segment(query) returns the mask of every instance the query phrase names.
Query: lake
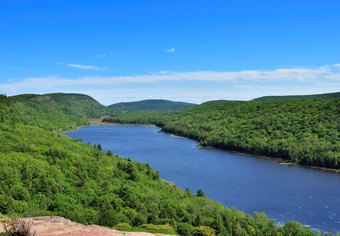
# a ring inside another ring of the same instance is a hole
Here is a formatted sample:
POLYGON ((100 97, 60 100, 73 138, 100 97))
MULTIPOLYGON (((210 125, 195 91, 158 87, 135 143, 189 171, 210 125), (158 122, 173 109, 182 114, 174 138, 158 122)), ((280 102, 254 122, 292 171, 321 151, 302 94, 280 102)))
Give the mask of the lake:
POLYGON ((189 188, 194 194, 198 189, 202 189, 206 196, 229 207, 234 207, 252 215, 254 211, 264 212, 279 224, 292 220, 297 221, 312 229, 336 233, 340 231, 340 174, 310 168, 282 165, 278 162, 264 158, 214 149, 205 149, 197 148, 198 143, 192 140, 157 132, 161 129, 157 127, 135 126, 89 126, 65 134, 74 139, 81 139, 86 143, 101 144, 103 151, 111 150, 114 154, 140 162, 149 163, 152 168, 160 171, 161 178, 185 189, 189 188))

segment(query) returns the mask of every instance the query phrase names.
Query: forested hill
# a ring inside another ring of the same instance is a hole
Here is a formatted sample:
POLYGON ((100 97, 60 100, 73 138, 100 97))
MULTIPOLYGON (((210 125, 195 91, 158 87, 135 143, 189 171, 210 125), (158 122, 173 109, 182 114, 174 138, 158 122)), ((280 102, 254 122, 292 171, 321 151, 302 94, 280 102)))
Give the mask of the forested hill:
POLYGON ((54 119, 56 115, 62 115, 63 122, 70 124, 83 122, 84 116, 63 114, 60 106, 56 106, 55 101, 51 96, 37 96, 25 95, 28 102, 20 100, 24 97, 9 98, 0 94, 0 217, 9 216, 14 213, 20 216, 28 216, 59 215, 84 224, 98 224, 110 227, 115 226, 120 228, 135 227, 142 229, 151 229, 164 233, 184 235, 305 235, 316 235, 312 231, 303 228, 301 224, 291 221, 280 228, 275 225, 273 220, 266 217, 264 213, 255 213, 251 216, 233 208, 228 208, 205 197, 203 192, 199 191, 196 196, 189 191, 185 191, 160 179, 160 175, 147 164, 138 163, 115 155, 110 151, 103 153, 99 144, 86 144, 79 140, 74 140, 45 128, 61 129, 68 128, 54 119))
POLYGON ((163 100, 149 99, 150 100, 145 100, 133 102, 125 102, 113 104, 107 107, 109 108, 118 111, 125 111, 129 112, 134 111, 162 111, 173 110, 177 110, 189 107, 196 105, 196 104, 181 102, 176 102, 167 100, 163 100))
POLYGON ((72 129, 78 126, 88 124, 88 118, 98 118, 103 115, 111 113, 109 109, 102 105, 90 96, 79 94, 52 93, 43 95, 31 94, 26 94, 14 96, 8 98, 13 104, 14 107, 19 114, 22 120, 26 123, 50 130, 63 130, 72 129))
POLYGON ((268 101, 272 102, 279 101, 290 101, 297 100, 316 99, 335 99, 340 98, 340 92, 336 92, 338 93, 317 94, 311 95, 301 95, 283 96, 266 96, 254 99, 253 101, 268 101))
POLYGON ((336 99, 329 99, 303 100, 272 102, 251 101, 247 102, 233 101, 213 101, 179 111, 171 112, 150 112, 128 114, 104 120, 108 122, 123 123, 135 123, 155 124, 162 127, 163 131, 198 140, 202 146, 211 146, 224 149, 285 159, 290 162, 306 165, 340 169, 340 98, 336 99))

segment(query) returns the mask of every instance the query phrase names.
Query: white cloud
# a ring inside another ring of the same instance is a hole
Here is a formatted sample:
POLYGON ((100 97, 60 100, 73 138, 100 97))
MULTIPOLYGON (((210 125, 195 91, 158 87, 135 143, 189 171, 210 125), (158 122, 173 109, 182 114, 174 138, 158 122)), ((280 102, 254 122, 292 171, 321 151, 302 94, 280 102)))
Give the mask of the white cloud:
POLYGON ((18 67, 8 67, 9 70, 22 70, 25 68, 21 66, 18 67))
POLYGON ((25 68, 21 66, 8 66, 10 67, 6 66, 0 65, 0 69, 15 70, 22 70, 25 68))
POLYGON ((93 57, 99 58, 103 58, 107 57, 107 54, 98 54, 93 57))
POLYGON ((72 64, 66 64, 67 67, 75 68, 79 69, 90 70, 100 71, 104 69, 103 67, 99 67, 94 65, 88 65, 72 64))
POLYGON ((164 50, 167 52, 174 53, 175 52, 175 48, 172 48, 164 50))
POLYGON ((167 70, 162 71, 164 70, 157 72, 148 72, 148 74, 157 75, 161 75, 170 74, 174 73, 174 72, 167 70))
POLYGON ((112 57, 116 57, 119 55, 112 53, 109 53, 105 54, 98 54, 93 57, 100 58, 112 57))
POLYGON ((333 92, 340 91, 340 73, 336 66, 332 65, 312 69, 308 68, 290 68, 271 70, 249 70, 229 72, 204 71, 182 72, 163 71, 143 75, 129 76, 93 77, 68 78, 54 77, 26 78, 20 81, 13 81, 0 84, 0 93, 5 93, 11 95, 23 93, 43 93, 60 91, 67 92, 83 92, 92 96, 108 104, 115 99, 117 102, 122 101, 142 99, 151 96, 158 98, 162 97, 194 102, 203 102, 208 100, 221 99, 240 99, 253 98, 265 95, 304 94, 333 92))
MULTIPOLYGON (((48 87, 62 86, 79 85, 94 85, 115 86, 123 84, 130 84, 151 83, 167 81, 176 81, 180 82, 191 81, 199 81, 222 82, 234 83, 247 82, 273 82, 288 81, 292 82, 296 81, 305 82, 321 81, 327 79, 338 80, 340 77, 340 73, 329 70, 322 67, 317 69, 305 69, 301 68, 295 69, 280 69, 268 71, 255 71, 223 72, 207 71, 185 72, 181 72, 161 71, 156 74, 151 74, 131 76, 94 77, 83 77, 76 79, 50 77, 34 78, 26 78, 18 82, 6 84, 0 84, 0 89, 16 89, 34 87, 36 88, 41 87, 43 88, 48 87)), ((72 64, 68 64, 75 68, 86 69, 93 69, 97 67, 72 64)))

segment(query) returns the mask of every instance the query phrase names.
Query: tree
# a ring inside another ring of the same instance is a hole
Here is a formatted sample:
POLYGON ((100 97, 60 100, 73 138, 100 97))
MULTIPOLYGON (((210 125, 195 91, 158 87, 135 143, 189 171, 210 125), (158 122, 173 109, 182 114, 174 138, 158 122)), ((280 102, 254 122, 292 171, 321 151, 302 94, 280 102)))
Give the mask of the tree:
POLYGON ((299 223, 294 221, 288 221, 283 227, 284 231, 286 236, 304 236, 305 234, 303 226, 299 223))
POLYGON ((203 189, 199 189, 197 192, 196 196, 201 197, 205 197, 205 195, 203 191, 201 190, 203 189))

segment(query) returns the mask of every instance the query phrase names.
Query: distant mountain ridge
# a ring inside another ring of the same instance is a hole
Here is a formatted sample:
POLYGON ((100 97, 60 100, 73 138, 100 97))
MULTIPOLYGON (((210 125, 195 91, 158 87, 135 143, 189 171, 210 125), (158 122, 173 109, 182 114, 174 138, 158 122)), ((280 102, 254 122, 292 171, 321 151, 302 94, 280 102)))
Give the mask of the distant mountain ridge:
POLYGON ((8 97, 8 100, 12 102, 16 110, 20 113, 20 117, 25 124, 33 125, 49 130, 56 130, 54 129, 63 130, 74 129, 75 127, 89 124, 88 119, 91 118, 98 118, 103 115, 109 114, 110 110, 88 95, 80 94, 54 93, 40 95, 38 94, 25 94, 8 97))
POLYGON ((285 159, 289 162, 304 165, 340 169, 340 145, 339 126, 340 98, 334 98, 340 93, 309 96, 295 96, 300 99, 290 100, 282 100, 230 101, 221 100, 217 101, 211 101, 179 111, 159 112, 130 113, 108 118, 102 121, 123 124, 152 124, 162 127, 162 131, 197 140, 201 146, 208 146, 241 152, 285 159))
POLYGON ((278 96, 265 96, 254 99, 251 101, 269 101, 273 102, 280 101, 290 101, 297 100, 316 99, 333 99, 340 98, 340 92, 336 92, 337 93, 314 94, 312 95, 296 95, 278 96))
POLYGON ((70 93, 51 93, 42 95, 36 94, 25 94, 14 96, 9 97, 10 101, 19 102, 35 104, 46 106, 58 105, 63 111, 63 112, 80 116, 86 116, 90 118, 98 117, 103 112, 107 111, 106 107, 101 104, 93 98, 87 95, 82 94, 70 93))
POLYGON ((196 105, 197 104, 182 102, 176 102, 168 100, 156 99, 147 99, 149 100, 144 100, 133 102, 123 102, 110 105, 110 106, 107 107, 114 110, 123 111, 160 111, 177 110, 182 109, 196 105))

